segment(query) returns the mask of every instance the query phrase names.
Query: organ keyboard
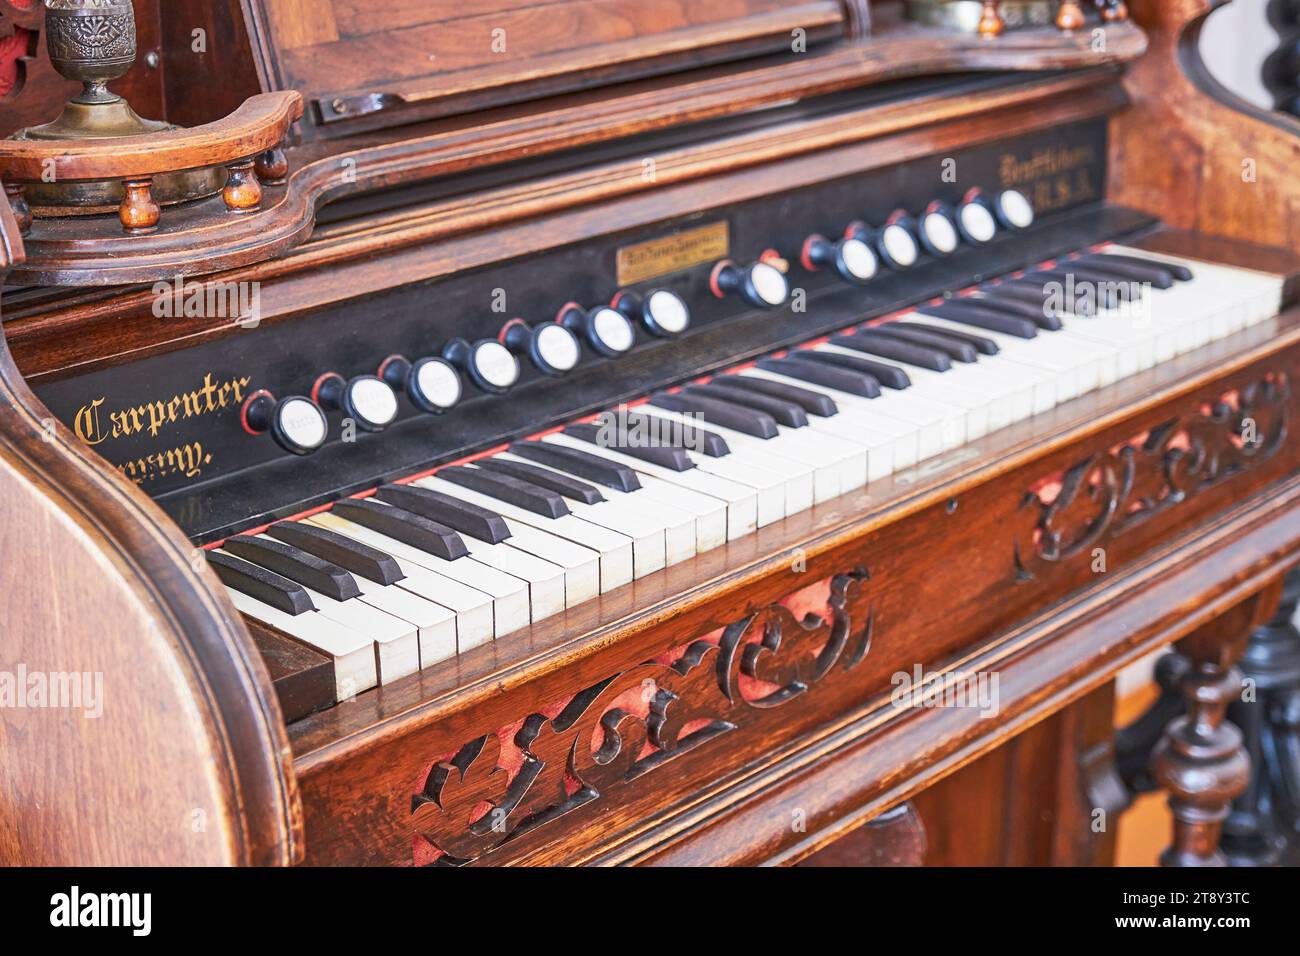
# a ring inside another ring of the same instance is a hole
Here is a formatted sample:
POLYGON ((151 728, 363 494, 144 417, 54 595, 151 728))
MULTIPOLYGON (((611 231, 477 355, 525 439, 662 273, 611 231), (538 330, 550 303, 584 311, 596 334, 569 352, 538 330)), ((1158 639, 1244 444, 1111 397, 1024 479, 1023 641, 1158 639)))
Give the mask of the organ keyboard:
MULTIPOLYGON (((769 41, 763 4, 736 4, 734 43, 696 23, 667 57, 658 26, 605 66, 601 41, 546 81, 532 67, 553 61, 532 47, 491 83, 476 64, 437 96, 358 61, 331 79, 308 63, 415 29, 339 9, 335 39, 296 46, 286 12, 183 3, 184 14, 247 29, 248 88, 158 93, 192 130, 167 133, 172 150, 230 128, 230 95, 281 96, 275 122, 308 104, 286 146, 228 162, 232 190, 164 208, 150 228, 143 173, 96 160, 126 182, 121 216, 55 216, 22 198, 29 144, 0 155, 16 216, 5 207, 4 384, 5 546, 39 534, 78 600, 32 600, 14 652, 113 674, 134 691, 101 726, 48 731, 85 758, 71 773, 85 787, 110 763, 160 786, 114 800, 121 840, 97 808, 79 815, 40 774, 21 773, 25 743, 5 738, 19 792, 14 859, 59 863, 74 842, 94 861, 289 863, 795 863, 874 832, 868 821, 912 799, 948 807, 969 761, 1016 752, 1040 781, 1110 742, 1109 683, 1124 664, 1175 640, 1202 668, 1186 685, 1189 706, 1220 734, 1210 697, 1227 687, 1241 636, 1268 617, 1300 545, 1300 454, 1293 440, 1300 341, 1296 258, 1276 185, 1297 129, 1236 111, 1219 113, 1273 169, 1223 213, 1224 180, 1184 166, 1193 149, 1135 156, 1170 75, 1174 41, 1204 10, 1187 0, 1176 25, 1151 2, 1105 16, 1103 54, 1051 27, 981 39, 901 21, 901 4, 819 3, 815 50, 786 55, 769 41), (889 690, 922 671, 953 681, 995 672, 1003 695, 993 714, 901 704, 889 690), (223 823, 201 839, 141 835, 151 819, 200 803, 223 823)), ((1212 862, 1236 753, 1189 754, 1174 723, 1163 784, 1174 794, 1176 863, 1212 862)), ((1060 820, 1053 851, 1021 862, 1105 862, 1114 847, 1090 830, 1076 797, 1039 786, 1025 818, 1060 820)), ((1185 144, 1206 138, 1208 93, 1183 93, 1160 127, 1185 144)))

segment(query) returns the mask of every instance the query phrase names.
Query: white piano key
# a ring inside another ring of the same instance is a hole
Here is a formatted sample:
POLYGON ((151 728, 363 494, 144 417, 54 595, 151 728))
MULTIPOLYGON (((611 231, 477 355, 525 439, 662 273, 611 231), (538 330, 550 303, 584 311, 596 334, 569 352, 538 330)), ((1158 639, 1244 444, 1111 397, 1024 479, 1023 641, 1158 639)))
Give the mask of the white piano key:
POLYGON ((631 582, 635 571, 632 539, 628 537, 582 520, 570 514, 555 518, 539 515, 520 507, 490 497, 435 477, 417 480, 416 484, 446 493, 466 502, 488 508, 505 517, 535 528, 594 551, 599 555, 601 589, 602 593, 631 582))
POLYGON ((378 684, 374 644, 371 638, 335 622, 315 611, 292 615, 257 600, 227 586, 226 590, 235 607, 243 613, 274 628, 322 653, 334 662, 336 700, 343 701, 378 684))
POLYGON ((462 653, 493 640, 495 624, 494 601, 491 595, 440 574, 406 557, 407 551, 414 551, 401 543, 328 512, 322 512, 302 519, 307 523, 332 530, 382 551, 395 559, 405 577, 395 585, 448 608, 456 614, 458 652, 462 653))

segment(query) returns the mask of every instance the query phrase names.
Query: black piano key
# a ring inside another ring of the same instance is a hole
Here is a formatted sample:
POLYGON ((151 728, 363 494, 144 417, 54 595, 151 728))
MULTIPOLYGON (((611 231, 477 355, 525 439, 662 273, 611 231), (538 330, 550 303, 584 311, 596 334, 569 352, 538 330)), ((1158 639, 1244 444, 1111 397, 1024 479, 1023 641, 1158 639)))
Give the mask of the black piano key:
POLYGON ((938 372, 945 372, 951 369, 951 359, 942 351, 914 343, 903 342, 869 328, 831 339, 834 344, 860 351, 866 354, 938 372))
POLYGON ((776 359, 761 359, 756 364, 758 368, 788 377, 862 397, 875 398, 881 394, 879 381, 867 374, 802 358, 785 357, 776 359))
POLYGON ((950 302, 935 306, 928 305, 917 308, 918 313, 946 319, 957 323, 1026 339, 1035 338, 1038 332, 1037 325, 1029 320, 1012 316, 988 313, 980 310, 953 308, 950 302))
POLYGON ((727 375, 714 379, 710 384, 723 385, 732 389, 739 389, 762 395, 770 396, 797 404, 810 414, 820 417, 830 417, 838 413, 838 409, 833 399, 820 392, 772 380, 740 375, 727 375))
POLYGON ((984 336, 913 322, 891 322, 889 327, 904 330, 915 330, 928 335, 934 335, 963 342, 968 344, 981 354, 990 356, 999 354, 1000 348, 997 342, 984 336))
POLYGON ((405 578, 395 558, 332 530, 290 521, 272 524, 265 533, 301 550, 312 554, 380 585, 390 586, 405 578))
POLYGON ((334 599, 338 601, 345 601, 359 596, 361 592, 356 582, 345 569, 315 555, 280 541, 246 535, 239 535, 226 540, 222 546, 224 550, 334 599))
POLYGON ((628 492, 639 490, 641 486, 634 470, 624 465, 579 450, 540 441, 523 441, 510 444, 509 450, 512 454, 616 490, 628 492))
POLYGON ((635 427, 636 423, 641 423, 646 434, 655 436, 656 441, 670 443, 679 434, 682 440, 676 447, 681 447, 690 452, 700 452, 709 457, 721 458, 731 453, 724 437, 697 424, 685 425, 638 409, 625 411, 624 415, 626 422, 635 427))
POLYGON ((311 598, 300 585, 278 574, 235 556, 208 551, 206 555, 207 561, 224 584, 235 590, 291 615, 297 615, 316 610, 311 598))
POLYGON ((388 484, 377 489, 376 497, 387 503, 448 526, 459 532, 491 544, 504 543, 511 535, 503 517, 489 510, 431 489, 397 484, 388 484))
MULTIPOLYGON (((987 294, 1005 298, 1010 297, 1021 301, 1041 310, 1051 296, 1045 286, 1048 280, 1022 277, 1003 280, 996 284, 986 284, 979 289, 987 294)), ((1097 309, 1097 303, 1094 298, 1084 295, 1076 295, 1076 302, 1066 303, 1069 312, 1082 317, 1095 316, 1097 309)))
POLYGON ((1063 264, 1078 262, 1102 271, 1121 281, 1135 281, 1147 283, 1158 289, 1169 289, 1174 285, 1175 277, 1170 270, 1155 262, 1138 264, 1119 260, 1113 257, 1095 254, 1085 254, 1073 259, 1065 260, 1063 264))
POLYGON ((437 477, 500 501, 508 503, 545 517, 558 518, 570 513, 567 505, 562 496, 542 486, 505 474, 460 466, 455 466, 442 469, 435 473, 437 477))
POLYGON ((1154 265, 1169 272, 1176 281, 1190 281, 1194 276, 1193 271, 1184 265, 1166 262, 1158 259, 1147 259, 1129 254, 1104 252, 1085 254, 1084 258, 1093 259, 1115 260, 1116 262, 1139 266, 1154 265))
POLYGON ((345 499, 335 503, 332 510, 340 517, 404 543, 430 554, 449 560, 456 560, 467 555, 468 551, 463 541, 454 529, 401 508, 369 500, 345 499))
POLYGON ((882 385, 892 389, 901 390, 910 387, 911 381, 904 370, 888 363, 859 356, 836 352, 810 349, 802 350, 799 354, 819 363, 829 364, 869 375, 882 385))
POLYGON ((589 505, 604 502, 606 499, 596 486, 550 469, 540 467, 536 465, 493 457, 478 460, 474 463, 481 468, 518 478, 589 505))
POLYGON ((750 436, 766 440, 777 437, 779 433, 775 419, 766 413, 707 398, 681 393, 657 393, 650 398, 650 405, 681 413, 699 416, 704 422, 731 429, 750 436))
POLYGON ((923 331, 916 328, 903 327, 901 323, 891 322, 875 327, 875 331, 904 341, 926 346, 943 351, 951 360, 968 364, 977 362, 979 353, 973 345, 955 337, 946 337, 940 334, 923 331))
POLYGON ((799 428, 808 426, 807 415, 801 406, 792 402, 731 387, 724 380, 702 385, 692 385, 684 388, 683 392, 734 404, 765 413, 771 416, 781 425, 793 428, 799 428))
POLYGON ((598 447, 617 452, 677 472, 687 471, 695 466, 685 447, 647 441, 637 440, 621 429, 604 430, 594 423, 578 423, 565 427, 565 434, 598 447))
POLYGON ((1058 311, 1049 307, 1049 300, 1033 303, 994 294, 986 294, 980 297, 959 297, 949 300, 946 304, 952 307, 954 311, 964 310, 979 314, 1020 318, 1033 322, 1040 329, 1046 331, 1060 331, 1063 327, 1058 311))

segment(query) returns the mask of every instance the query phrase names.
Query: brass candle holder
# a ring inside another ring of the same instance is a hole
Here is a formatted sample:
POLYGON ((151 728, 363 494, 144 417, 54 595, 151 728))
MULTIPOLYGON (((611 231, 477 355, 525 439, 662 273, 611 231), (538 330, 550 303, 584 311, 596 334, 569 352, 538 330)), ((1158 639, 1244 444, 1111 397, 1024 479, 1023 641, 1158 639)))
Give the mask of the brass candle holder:
MULTIPOLYGON (((132 0, 44 0, 46 41, 52 65, 64 77, 82 83, 82 90, 67 103, 60 117, 49 123, 18 131, 12 139, 59 141, 101 140, 146 135, 181 129, 169 123, 141 118, 124 98, 108 90, 106 84, 127 74, 136 59, 136 26, 132 0)), ((126 192, 121 182, 59 182, 55 165, 53 181, 28 184, 24 193, 33 215, 39 218, 116 213, 126 192)), ((153 200, 162 206, 210 197, 223 189, 227 172, 218 166, 158 175, 153 180, 153 200)))

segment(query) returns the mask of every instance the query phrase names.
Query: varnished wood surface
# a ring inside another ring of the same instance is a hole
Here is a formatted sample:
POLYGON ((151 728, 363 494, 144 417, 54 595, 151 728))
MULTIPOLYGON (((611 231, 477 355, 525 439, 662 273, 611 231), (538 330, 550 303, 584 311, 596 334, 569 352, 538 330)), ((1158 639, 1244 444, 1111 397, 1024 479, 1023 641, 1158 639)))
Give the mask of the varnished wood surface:
POLYGON ((1162 215, 1171 225, 1204 233, 1290 248, 1300 248, 1300 196, 1295 187, 1295 170, 1300 167, 1300 121, 1284 114, 1261 111, 1225 90, 1209 75, 1196 48, 1205 18, 1223 0, 1136 0, 1129 4, 1133 20, 1147 31, 1151 46, 1148 54, 1133 64, 1125 81, 1134 107, 1112 120, 1110 194, 1116 201, 1162 215))
MULTIPOLYGON (((0 708, 0 860, 9 865, 204 864, 287 864, 303 853, 301 808, 281 716, 264 665, 217 582, 179 532, 146 497, 70 434, 34 397, 12 363, 0 337, 0 552, 25 557, 0 562, 0 583, 7 598, 3 670, 86 675, 102 682, 102 715, 88 718, 85 707, 0 708)), ((23 253, 14 222, 7 205, 0 205, 0 272, 23 253)))

